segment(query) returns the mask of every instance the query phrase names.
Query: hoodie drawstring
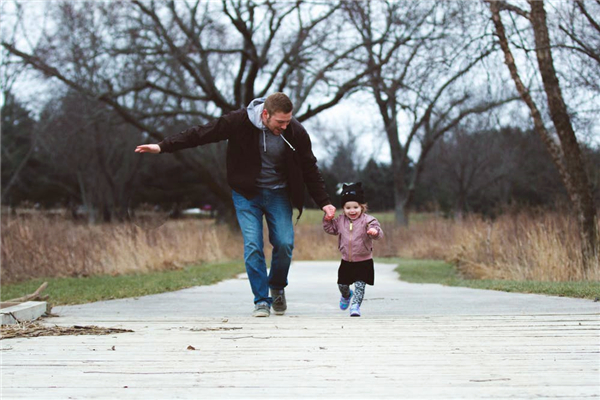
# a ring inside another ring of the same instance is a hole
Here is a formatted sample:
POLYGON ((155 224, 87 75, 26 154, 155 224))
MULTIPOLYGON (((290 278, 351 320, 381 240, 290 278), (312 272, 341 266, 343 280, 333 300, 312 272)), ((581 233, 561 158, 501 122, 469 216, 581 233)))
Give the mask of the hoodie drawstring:
POLYGON ((295 148, 287 141, 283 135, 283 133, 280 134, 280 135, 286 144, 294 151, 295 151, 295 148))
MULTIPOLYGON (((263 149, 265 153, 267 152, 266 143, 266 130, 262 130, 263 134, 263 149)), ((283 139, 286 144, 293 150, 291 151, 296 151, 296 150, 285 138, 283 134, 278 135, 283 139)))

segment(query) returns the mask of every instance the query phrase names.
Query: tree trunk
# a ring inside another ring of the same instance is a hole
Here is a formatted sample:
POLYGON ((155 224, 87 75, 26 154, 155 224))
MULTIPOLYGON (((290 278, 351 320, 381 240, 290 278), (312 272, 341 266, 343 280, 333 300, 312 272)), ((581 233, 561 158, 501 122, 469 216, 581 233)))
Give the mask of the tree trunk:
POLYGON ((543 81, 551 116, 561 144, 555 142, 545 127, 539 110, 519 76, 500 15, 501 2, 488 0, 498 40, 505 56, 505 61, 518 91, 523 100, 529 107, 536 131, 540 135, 556 166, 566 188, 578 218, 585 272, 598 256, 598 235, 595 214, 595 209, 591 189, 584 166, 583 160, 561 92, 559 84, 553 64, 543 2, 539 1, 530 1, 532 11, 530 17, 534 32, 538 62, 543 81))
POLYGON ((598 235, 596 223, 596 212, 592 193, 588 177, 585 168, 582 154, 573 129, 568 111, 562 95, 558 79, 554 68, 543 0, 529 1, 531 8, 531 21, 534 33, 536 46, 536 52, 539 68, 547 98, 548 105, 551 117, 559 138, 563 152, 565 165, 571 180, 569 195, 577 213, 582 243, 582 249, 586 267, 598 256, 598 235))
POLYGON ((407 200, 407 196, 403 173, 395 173, 394 176, 394 206, 395 222, 397 226, 408 226, 408 217, 406 208, 407 200))
POLYGON ((397 116, 394 111, 391 116, 383 119, 386 124, 386 132, 390 146, 390 150, 392 162, 393 182, 395 224, 398 226, 408 226, 408 221, 406 207, 408 199, 408 194, 406 184, 406 158, 402 146, 399 141, 398 136, 397 116))

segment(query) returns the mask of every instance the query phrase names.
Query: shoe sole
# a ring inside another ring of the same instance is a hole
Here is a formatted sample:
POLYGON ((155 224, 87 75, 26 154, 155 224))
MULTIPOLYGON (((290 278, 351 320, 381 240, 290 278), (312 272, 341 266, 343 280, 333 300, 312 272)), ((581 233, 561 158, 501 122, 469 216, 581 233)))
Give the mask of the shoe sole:
POLYGON ((286 312, 287 308, 287 306, 284 306, 286 307, 282 309, 278 307, 278 309, 277 310, 274 306, 272 309, 274 313, 274 314, 278 315, 282 315, 286 312))
POLYGON ((257 318, 264 317, 268 317, 271 315, 268 313, 253 313, 253 317, 259 317, 257 318))
POLYGON ((279 316, 284 315, 286 310, 287 310, 287 306, 285 300, 285 293, 274 293, 272 288, 271 290, 270 288, 270 293, 273 298, 274 302, 273 306, 272 304, 272 309, 274 314, 279 316), (284 300, 280 302, 275 302, 275 299, 280 299, 280 298, 284 300), (276 307, 280 307, 278 306, 282 306, 286 308, 280 309, 276 309, 276 307))
POLYGON ((352 314, 349 316, 354 317, 359 317, 362 315, 356 314, 352 314))

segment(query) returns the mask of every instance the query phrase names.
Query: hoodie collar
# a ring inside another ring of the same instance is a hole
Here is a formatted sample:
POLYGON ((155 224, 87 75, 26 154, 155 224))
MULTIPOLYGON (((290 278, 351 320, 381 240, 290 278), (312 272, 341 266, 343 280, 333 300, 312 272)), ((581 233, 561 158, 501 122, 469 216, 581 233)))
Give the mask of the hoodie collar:
MULTIPOLYGON (((251 101, 247 108, 247 113, 249 118, 253 125, 262 130, 263 134, 264 152, 267 152, 266 145, 266 140, 264 137, 268 128, 264 124, 262 120, 262 114, 264 107, 264 103, 266 98, 258 98, 251 101)), ((285 137, 282 132, 279 136, 283 139, 286 144, 290 147, 292 151, 296 151, 296 150, 285 137)))
POLYGON ((267 129, 262 121, 262 114, 264 107, 264 103, 267 98, 258 98, 251 101, 247 108, 247 113, 249 118, 253 125, 262 130, 267 129))

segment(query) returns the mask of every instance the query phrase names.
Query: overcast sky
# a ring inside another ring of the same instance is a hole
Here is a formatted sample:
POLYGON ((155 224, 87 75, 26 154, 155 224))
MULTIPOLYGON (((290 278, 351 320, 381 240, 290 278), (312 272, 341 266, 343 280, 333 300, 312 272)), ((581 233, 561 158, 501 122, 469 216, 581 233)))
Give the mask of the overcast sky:
MULTIPOLYGON (((313 139, 315 153, 319 159, 326 159, 331 153, 332 144, 328 143, 320 130, 336 131, 337 136, 344 136, 349 131, 358 136, 357 145, 360 149, 361 159, 355 161, 366 162, 370 157, 382 162, 390 162, 389 144, 383 132, 381 118, 370 94, 359 92, 330 109, 309 120, 304 123, 313 139)), ((57 85, 56 81, 50 84, 39 77, 39 73, 32 73, 23 76, 16 84, 14 90, 20 99, 26 103, 36 113, 47 101, 54 90, 49 90, 49 85, 57 85)), ((22 3, 35 6, 27 8, 28 17, 37 23, 29 24, 27 30, 28 39, 31 43, 35 43, 45 21, 43 12, 46 2, 39 0, 29 0, 22 3)), ((505 109, 498 119, 498 125, 513 124, 518 123, 523 128, 531 127, 531 121, 524 103, 519 103, 505 109)), ((3 39, 10 30, 12 23, 11 17, 14 13, 14 7, 13 2, 2 1, 0 22, 2 26, 3 39)), ((590 128, 591 136, 585 139, 600 145, 600 124, 596 124, 590 128)), ((410 157, 416 158, 420 151, 417 141, 411 145, 410 157)), ((407 121, 399 120, 400 136, 405 134, 409 125, 407 121)), ((30 50, 27 40, 23 40, 17 45, 26 51, 30 50)), ((514 92, 514 86, 506 89, 514 92)), ((404 143, 403 136, 400 141, 404 143)))

